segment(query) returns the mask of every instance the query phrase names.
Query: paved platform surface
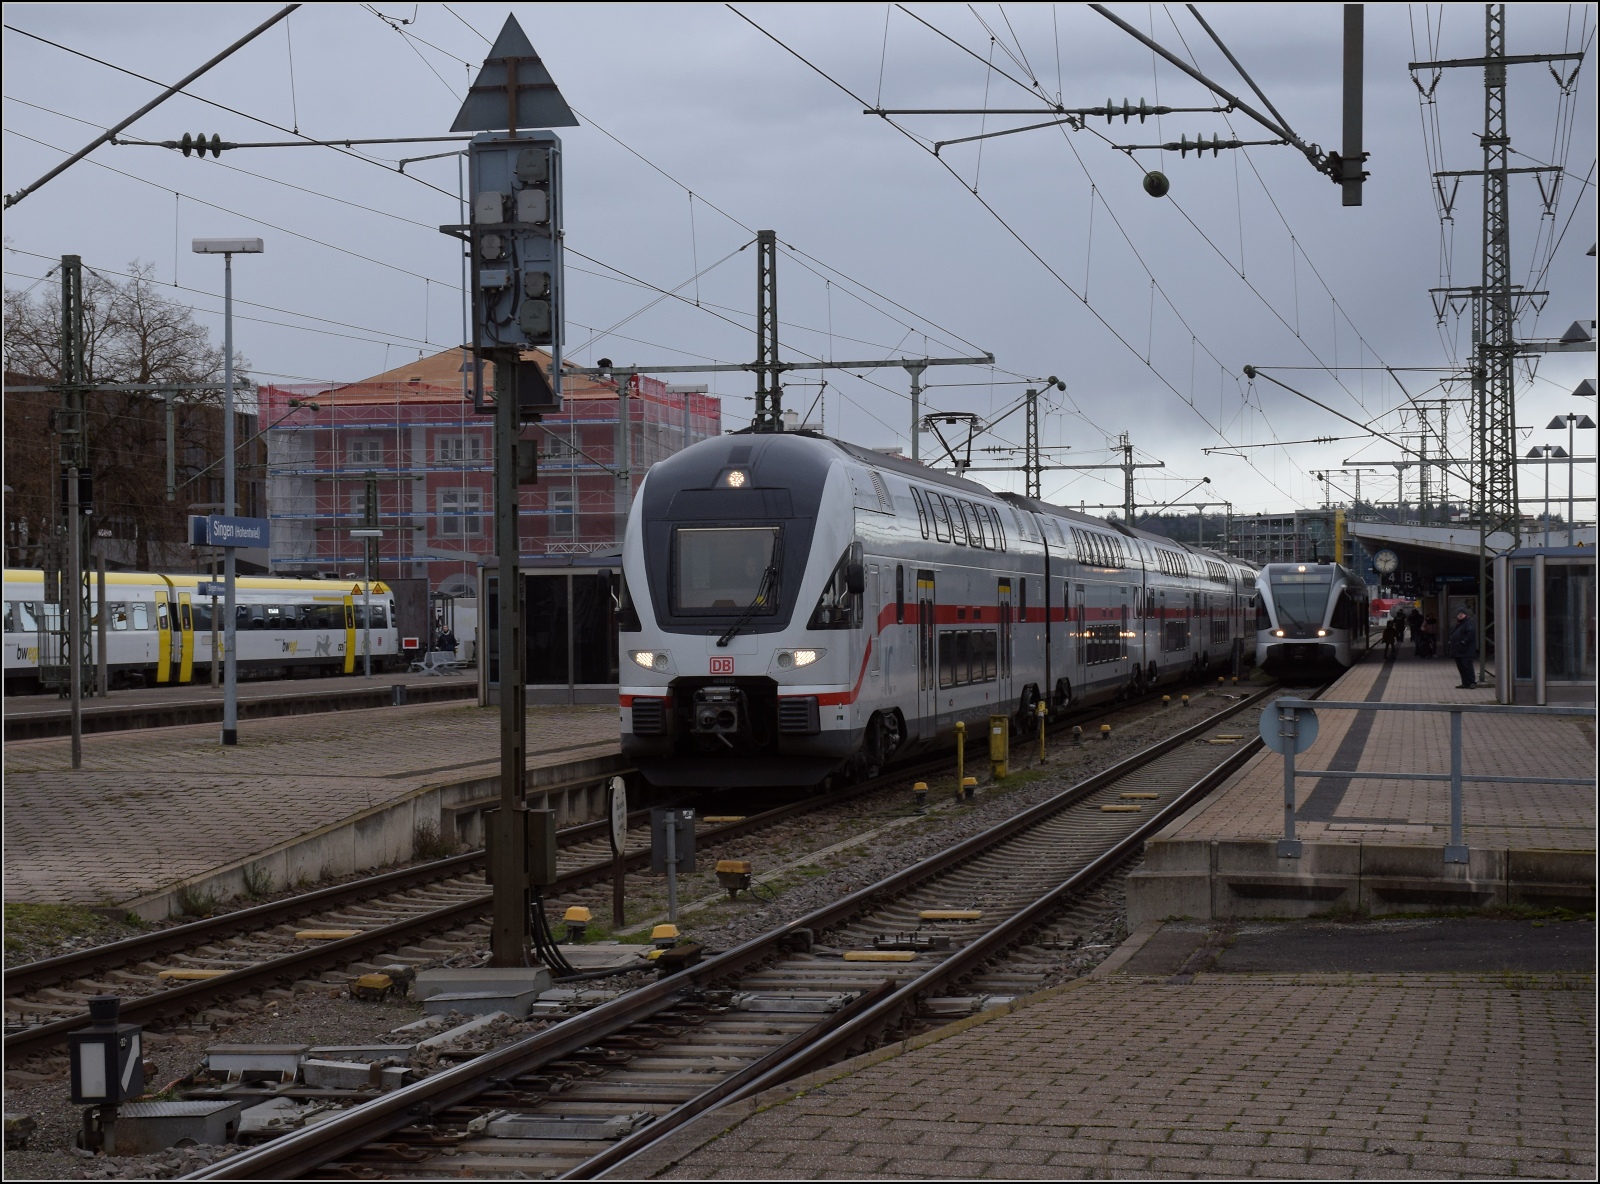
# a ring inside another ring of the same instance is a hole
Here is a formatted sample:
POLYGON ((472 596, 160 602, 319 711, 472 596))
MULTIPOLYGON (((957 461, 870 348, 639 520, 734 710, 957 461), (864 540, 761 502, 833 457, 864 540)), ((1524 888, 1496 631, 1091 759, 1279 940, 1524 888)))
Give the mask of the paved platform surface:
MULTIPOLYGON (((1050 991, 995 1018, 980 1017, 862 1059, 804 1080, 805 1092, 777 1091, 700 1121, 652 1161, 627 1165, 637 1173, 684 1179, 897 1178, 1594 1178, 1596 1158, 1593 975, 1520 969, 1373 973, 1352 969, 1374 949, 1415 946, 1418 929, 1447 923, 1414 920, 1345 927, 1344 938, 1318 941, 1331 972, 1259 973, 1228 969, 1234 951, 1294 959, 1308 942, 1304 923, 1250 927, 1254 939, 1224 950, 1211 968, 1186 976, 1197 946, 1218 934, 1199 925, 1141 933, 1093 977, 1050 991)), ((1435 945, 1453 946, 1462 958, 1504 944, 1505 933, 1467 920, 1435 945)), ((1587 969, 1594 963, 1593 924, 1574 921, 1551 943, 1587 969)))
MULTIPOLYGON (((11 742, 5 746, 4 845, 3 886, 7 901, 105 903, 126 900, 268 848, 433 784, 493 774, 499 759, 498 709, 446 703, 242 721, 238 747, 222 748, 215 723, 84 736, 82 769, 71 770, 69 740, 58 738, 11 742)), ((618 743, 616 707, 535 707, 528 711, 528 768, 616 752, 618 743)))
MULTIPOLYGON (((477 671, 468 670, 460 674, 433 676, 404 672, 377 674, 368 679, 358 674, 328 678, 240 681, 236 697, 241 704, 287 699, 324 697, 347 692, 379 689, 384 696, 395 683, 419 687, 476 687, 477 671)), ((197 671, 195 683, 114 690, 107 697, 85 697, 82 708, 86 715, 135 709, 173 708, 186 705, 220 703, 226 690, 209 685, 209 672, 197 671)), ((54 694, 12 695, 3 698, 3 711, 7 724, 66 716, 69 710, 66 698, 54 694)))
MULTIPOLYGON (((1471 847, 1594 851, 1596 845, 1595 768, 1595 719, 1469 714, 1463 717, 1463 768, 1465 773, 1589 778, 1589 784, 1565 786, 1467 783, 1464 789, 1465 838, 1471 847)), ((1298 781, 1298 835, 1301 839, 1420 846, 1446 843, 1449 832, 1449 783, 1325 778, 1298 781)), ((1317 742, 1296 760, 1300 768, 1419 772, 1449 772, 1449 715, 1408 712, 1369 713, 1321 710, 1317 742)), ((1255 759, 1197 809, 1162 832, 1156 840, 1267 839, 1282 835, 1282 756, 1268 752, 1255 759)), ((1493 704, 1493 689, 1461 690, 1453 661, 1402 656, 1386 663, 1378 652, 1346 673, 1323 697, 1327 700, 1493 704)))

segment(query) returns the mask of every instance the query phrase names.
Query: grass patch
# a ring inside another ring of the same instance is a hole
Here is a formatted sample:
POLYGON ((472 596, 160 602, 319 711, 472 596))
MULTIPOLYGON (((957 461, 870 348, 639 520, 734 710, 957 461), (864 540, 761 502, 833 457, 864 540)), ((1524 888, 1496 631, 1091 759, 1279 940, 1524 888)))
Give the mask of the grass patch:
POLYGON ((201 918, 211 916, 222 899, 216 892, 192 886, 183 886, 175 893, 175 905, 179 915, 201 918))
POLYGON ((271 894, 274 889, 274 880, 270 870, 257 865, 252 865, 243 869, 242 875, 245 893, 251 900, 260 900, 271 894))
POLYGON ((10 954, 76 937, 97 936, 121 926, 100 913, 82 906, 53 904, 8 903, 4 907, 4 949, 10 954))
POLYGON ((461 845, 452 838, 442 835, 438 826, 432 823, 421 823, 414 828, 413 839, 414 856, 421 861, 429 862, 450 857, 458 853, 461 845))

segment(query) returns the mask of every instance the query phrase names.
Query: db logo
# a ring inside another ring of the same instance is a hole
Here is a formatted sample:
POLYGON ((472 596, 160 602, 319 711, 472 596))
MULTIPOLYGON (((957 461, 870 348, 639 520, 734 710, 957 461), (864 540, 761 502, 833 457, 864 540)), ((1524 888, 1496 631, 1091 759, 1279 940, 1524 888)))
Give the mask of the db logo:
POLYGON ((709 672, 714 675, 721 674, 734 674, 734 659, 730 657, 712 657, 709 661, 709 672))

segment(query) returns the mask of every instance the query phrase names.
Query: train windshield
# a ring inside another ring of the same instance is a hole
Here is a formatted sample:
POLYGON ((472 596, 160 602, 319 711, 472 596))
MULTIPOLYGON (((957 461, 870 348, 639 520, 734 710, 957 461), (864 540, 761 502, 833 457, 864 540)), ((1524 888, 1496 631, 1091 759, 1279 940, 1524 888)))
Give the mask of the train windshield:
POLYGON ((1332 577, 1330 573, 1301 572, 1297 573, 1275 573, 1270 577, 1273 603, 1277 611, 1279 628, 1314 630, 1322 626, 1328 608, 1332 577))
MULTIPOLYGON (((776 561, 781 527, 705 528, 678 527, 675 531, 675 569, 674 578, 675 610, 720 614, 744 612, 762 591, 763 575, 776 561)), ((753 610, 758 614, 776 612, 778 601, 775 587, 766 588, 763 604, 753 610)))

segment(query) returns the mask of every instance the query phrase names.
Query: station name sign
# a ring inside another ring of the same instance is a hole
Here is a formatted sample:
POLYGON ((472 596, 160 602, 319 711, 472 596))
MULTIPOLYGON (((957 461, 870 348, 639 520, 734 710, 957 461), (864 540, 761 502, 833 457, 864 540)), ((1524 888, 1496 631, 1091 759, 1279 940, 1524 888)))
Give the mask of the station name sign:
POLYGON ((193 515, 189 517, 191 545, 262 548, 270 545, 270 524, 268 519, 212 515, 193 515))

